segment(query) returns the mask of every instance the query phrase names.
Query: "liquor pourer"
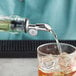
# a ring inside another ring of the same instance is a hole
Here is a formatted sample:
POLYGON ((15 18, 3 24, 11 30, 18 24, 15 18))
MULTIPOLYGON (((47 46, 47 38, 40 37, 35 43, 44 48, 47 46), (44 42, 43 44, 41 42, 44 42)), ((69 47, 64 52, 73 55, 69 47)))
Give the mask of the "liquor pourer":
POLYGON ((37 35, 37 34, 39 30, 42 31, 46 31, 50 32, 51 30, 51 29, 50 25, 42 23, 32 24, 29 23, 29 19, 25 18, 22 18, 18 16, 12 17, 4 16, 0 16, 0 30, 12 32, 23 32, 27 33, 27 32, 32 35, 34 36, 37 35))

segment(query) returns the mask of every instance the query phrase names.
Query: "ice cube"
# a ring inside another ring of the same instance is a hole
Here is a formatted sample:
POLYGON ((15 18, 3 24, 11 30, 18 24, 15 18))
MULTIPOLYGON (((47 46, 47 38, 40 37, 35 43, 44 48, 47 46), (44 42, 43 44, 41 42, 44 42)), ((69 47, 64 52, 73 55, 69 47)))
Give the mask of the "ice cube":
POLYGON ((58 56, 53 55, 49 54, 49 55, 42 58, 42 63, 41 61, 40 66, 43 70, 53 72, 60 71, 60 68, 58 67, 60 67, 58 63, 58 56))
POLYGON ((71 59, 69 55, 70 54, 65 53, 61 53, 63 54, 60 54, 59 58, 59 62, 60 68, 61 68, 63 72, 70 73, 72 71, 71 66, 71 59))

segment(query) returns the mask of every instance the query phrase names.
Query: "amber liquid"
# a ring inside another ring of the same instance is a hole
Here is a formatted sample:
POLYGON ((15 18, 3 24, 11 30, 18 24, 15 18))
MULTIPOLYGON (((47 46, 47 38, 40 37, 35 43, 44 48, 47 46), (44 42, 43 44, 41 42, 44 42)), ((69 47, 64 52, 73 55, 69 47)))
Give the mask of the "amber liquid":
POLYGON ((76 76, 76 71, 66 74, 63 72, 55 72, 47 73, 43 72, 40 70, 38 70, 38 76, 76 76))

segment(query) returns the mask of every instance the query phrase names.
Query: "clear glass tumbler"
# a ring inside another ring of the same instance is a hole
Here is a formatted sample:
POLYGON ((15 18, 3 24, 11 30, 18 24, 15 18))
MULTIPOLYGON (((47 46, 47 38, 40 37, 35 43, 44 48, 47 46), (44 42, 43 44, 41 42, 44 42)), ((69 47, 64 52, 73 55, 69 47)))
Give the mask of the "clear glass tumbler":
POLYGON ((75 47, 72 45, 64 43, 60 43, 62 49, 62 53, 60 54, 58 50, 57 45, 56 43, 48 43, 40 45, 37 49, 38 64, 38 76, 76 76, 76 47, 75 47))

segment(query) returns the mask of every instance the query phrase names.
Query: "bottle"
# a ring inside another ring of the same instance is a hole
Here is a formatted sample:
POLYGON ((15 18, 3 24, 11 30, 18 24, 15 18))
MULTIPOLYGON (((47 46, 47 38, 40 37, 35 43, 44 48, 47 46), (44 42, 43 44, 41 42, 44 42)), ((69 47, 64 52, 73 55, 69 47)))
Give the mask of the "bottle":
POLYGON ((0 16, 0 31, 4 31, 15 32, 19 32, 17 33, 22 32, 26 32, 24 33, 30 32, 28 33, 34 36, 37 35, 38 31, 38 30, 45 31, 50 31, 51 29, 51 27, 47 24, 31 24, 29 23, 29 19, 25 18, 22 18, 18 16, 14 16, 10 17, 11 16, 7 17, 9 16, 0 16))

